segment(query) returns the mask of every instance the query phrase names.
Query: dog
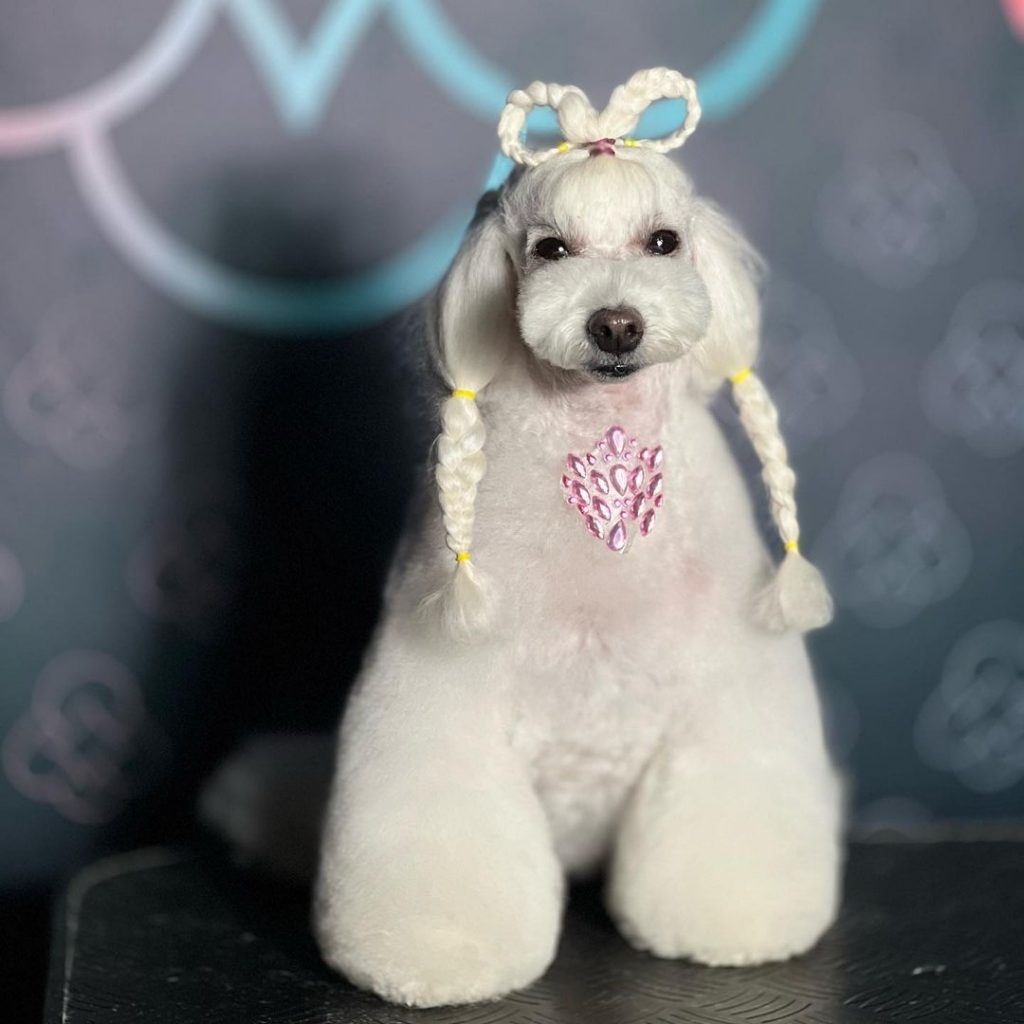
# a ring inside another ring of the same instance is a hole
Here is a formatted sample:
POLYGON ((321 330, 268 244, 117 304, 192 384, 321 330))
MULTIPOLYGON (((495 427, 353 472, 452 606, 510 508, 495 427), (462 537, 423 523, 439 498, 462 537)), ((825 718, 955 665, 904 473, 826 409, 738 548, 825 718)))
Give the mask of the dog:
MULTIPOLYGON (((427 343, 441 385, 435 476, 439 501, 411 524, 390 577, 382 619, 344 717, 321 836, 313 921, 324 958, 352 982, 396 1003, 423 1007, 493 1000, 536 981, 554 958, 567 879, 605 871, 608 910, 628 942, 657 956, 744 966, 787 958, 810 949, 835 916, 842 858, 842 787, 824 743, 820 706, 801 633, 827 623, 832 608, 821 577, 800 554, 794 484, 774 405, 752 367, 758 350, 760 259, 741 234, 666 154, 690 136, 701 113, 693 81, 659 67, 634 74, 598 113, 580 89, 539 82, 511 94, 497 129, 504 151, 519 167, 484 203, 434 301, 427 343), (784 558, 775 572, 745 481, 709 401, 729 380, 742 423, 759 458, 784 558), (629 134, 649 102, 666 97, 686 100, 686 121, 665 139, 632 139, 629 134), (565 141, 547 150, 529 150, 520 138, 530 109, 547 105, 555 112, 565 141)), ((225 795, 255 758, 250 750, 207 799, 207 815, 242 845, 258 846, 252 827, 226 824, 225 795)), ((279 770, 287 748, 264 758, 264 774, 279 770)))

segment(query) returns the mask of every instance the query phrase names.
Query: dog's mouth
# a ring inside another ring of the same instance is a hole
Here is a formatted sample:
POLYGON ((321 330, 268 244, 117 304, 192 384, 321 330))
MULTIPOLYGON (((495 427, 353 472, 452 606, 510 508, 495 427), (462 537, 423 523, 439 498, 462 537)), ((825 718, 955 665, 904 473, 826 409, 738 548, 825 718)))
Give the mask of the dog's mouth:
POLYGON ((640 364, 617 361, 618 362, 601 364, 591 367, 589 372, 599 379, 609 381, 621 380, 626 379, 641 368, 640 364))

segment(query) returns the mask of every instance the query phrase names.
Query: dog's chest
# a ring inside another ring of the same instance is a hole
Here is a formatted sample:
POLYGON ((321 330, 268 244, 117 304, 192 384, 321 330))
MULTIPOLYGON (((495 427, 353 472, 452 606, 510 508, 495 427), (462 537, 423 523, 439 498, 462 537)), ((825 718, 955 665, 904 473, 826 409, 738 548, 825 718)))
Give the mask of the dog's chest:
POLYGON ((549 819, 556 847, 563 862, 572 870, 587 870, 602 857, 626 797, 658 743, 670 715, 671 685, 646 673, 625 651, 619 656, 586 654, 563 661, 550 670, 524 664, 516 683, 517 713, 511 741, 526 763, 535 788, 549 819))
POLYGON ((582 425, 555 423, 552 430, 499 457, 491 472, 490 507, 478 517, 490 526, 488 560, 508 583, 520 615, 520 631, 543 647, 634 648, 634 662, 645 660, 651 636, 669 630, 675 638, 698 626, 714 581, 698 541, 702 501, 707 492, 706 471, 670 422, 640 412, 591 415, 582 425))
POLYGON ((640 395, 620 408, 580 407, 532 416, 524 409, 514 432, 507 421, 495 424, 490 467, 479 522, 488 529, 481 542, 481 557, 505 583, 506 610, 516 648, 514 745, 523 757, 550 822, 560 857, 569 868, 584 868, 601 858, 628 795, 676 711, 692 670, 689 664, 696 637, 706 630, 723 595, 702 525, 716 514, 716 461, 721 457, 706 410, 691 403, 640 395), (624 539, 611 532, 621 522, 624 539))
POLYGON ((651 745, 664 726, 670 703, 672 682, 647 673, 640 658, 633 660, 628 649, 611 655, 585 651, 574 657, 563 657, 553 664, 539 665, 521 661, 516 683, 516 743, 536 758, 563 758, 567 768, 580 758, 601 762, 595 770, 614 774, 644 757, 643 749, 651 745))

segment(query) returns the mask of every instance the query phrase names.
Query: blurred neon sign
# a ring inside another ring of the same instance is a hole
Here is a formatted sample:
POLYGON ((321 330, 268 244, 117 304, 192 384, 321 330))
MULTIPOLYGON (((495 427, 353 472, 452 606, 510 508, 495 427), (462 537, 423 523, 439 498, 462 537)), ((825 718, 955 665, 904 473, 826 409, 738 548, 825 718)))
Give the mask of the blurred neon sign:
MULTIPOLYGON (((55 103, 28 109, 0 110, 0 156, 24 155, 58 146, 66 147, 82 197, 112 243, 146 279, 191 310, 245 328, 270 331, 331 331, 361 328, 395 313, 431 288, 456 250, 472 207, 453 209, 404 250, 367 269, 340 279, 292 283, 245 273, 224 266, 174 236, 143 204, 124 172, 108 137, 111 125, 143 107, 186 68, 218 18, 227 18, 244 42, 288 131, 296 133, 314 130, 364 34, 377 16, 385 16, 410 56, 466 112, 493 125, 515 78, 483 57, 462 37, 435 0, 329 0, 306 40, 300 40, 274 0, 179 0, 150 41, 124 66, 104 81, 55 103)), ((822 0, 763 0, 738 36, 696 73, 706 118, 723 119, 756 97, 788 62, 805 37, 822 0)), ((644 115, 638 134, 662 134, 682 116, 680 103, 661 103, 644 115)), ((500 155, 480 174, 486 188, 501 182, 509 167, 500 155)), ((531 129, 551 127, 548 111, 537 111, 530 119, 531 129)))

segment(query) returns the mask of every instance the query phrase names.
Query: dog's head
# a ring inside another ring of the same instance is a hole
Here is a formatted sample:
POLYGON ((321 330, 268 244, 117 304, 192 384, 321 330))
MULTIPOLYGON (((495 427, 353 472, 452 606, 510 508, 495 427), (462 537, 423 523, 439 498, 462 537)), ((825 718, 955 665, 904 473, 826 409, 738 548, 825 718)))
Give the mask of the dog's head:
POLYGON ((484 425, 475 396, 494 378, 514 345, 525 345, 536 360, 598 386, 611 384, 657 364, 686 358, 704 386, 732 378, 742 420, 764 465, 773 514, 788 555, 774 585, 765 591, 762 618, 772 628, 821 626, 832 612, 821 578, 796 552, 799 534, 791 474, 771 399, 751 367, 758 350, 760 318, 758 294, 759 259, 747 241, 712 204, 695 195, 686 175, 664 155, 688 139, 701 115, 694 82, 667 68, 640 71, 614 91, 607 107, 598 113, 579 89, 537 82, 510 95, 497 128, 504 152, 521 166, 492 201, 486 202, 441 287, 433 331, 438 364, 453 391, 442 407, 437 474, 448 544, 457 561, 453 584, 445 593, 446 617, 456 633, 477 633, 490 616, 488 602, 470 558, 475 491, 484 471, 484 425), (629 137, 645 107, 658 98, 684 98, 687 110, 683 125, 661 139, 637 139, 629 137), (521 138, 528 112, 537 105, 553 108, 566 141, 544 152, 527 149, 521 138))
POLYGON ((740 331, 756 347, 758 311, 756 279, 757 261, 750 247, 710 205, 696 197, 686 176, 666 155, 633 146, 615 154, 574 150, 526 171, 506 189, 496 212, 503 238, 503 255, 514 269, 515 303, 520 337, 537 358, 555 367, 580 372, 597 384, 621 380, 644 368, 694 354, 706 361, 717 338, 732 338, 740 331))
POLYGON ((614 92, 607 108, 598 114, 578 89, 541 83, 511 94, 497 131, 506 153, 521 165, 496 195, 488 198, 440 290, 438 335, 441 361, 449 370, 463 363, 478 387, 489 381, 512 345, 524 344, 539 361, 600 385, 624 379, 647 367, 689 356, 711 384, 753 361, 758 347, 760 261, 752 247, 713 204, 696 195, 686 174, 664 154, 686 140, 701 115, 692 81, 665 68, 640 72, 614 92), (659 140, 635 140, 628 137, 645 105, 658 96, 682 96, 687 102, 687 118, 677 131, 659 140), (526 150, 519 137, 530 108, 544 104, 554 107, 567 142, 547 151, 526 150))

